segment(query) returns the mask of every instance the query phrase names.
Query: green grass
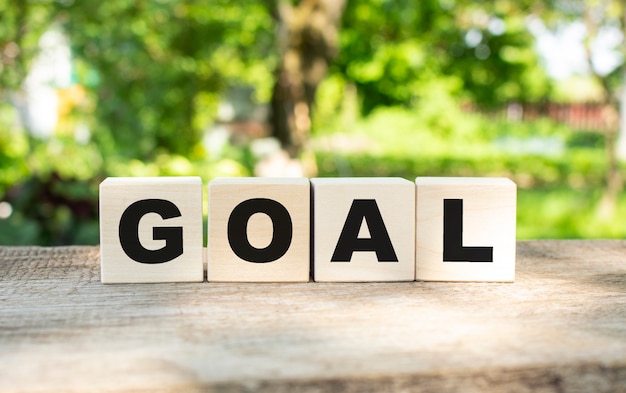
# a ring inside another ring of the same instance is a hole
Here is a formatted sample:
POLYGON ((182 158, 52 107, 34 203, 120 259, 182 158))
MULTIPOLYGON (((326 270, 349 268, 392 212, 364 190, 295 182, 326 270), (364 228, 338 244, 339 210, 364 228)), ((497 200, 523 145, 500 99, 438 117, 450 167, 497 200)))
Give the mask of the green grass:
POLYGON ((397 176, 412 180, 418 176, 504 176, 513 179, 518 185, 517 216, 517 239, 560 238, 626 238, 626 198, 625 194, 619 198, 615 214, 607 219, 602 217, 599 212, 599 205, 602 194, 602 174, 603 166, 601 158, 593 165, 583 165, 576 171, 572 171, 572 165, 564 165, 557 161, 543 160, 539 157, 521 157, 517 159, 507 157, 491 160, 476 160, 446 157, 437 158, 433 157, 421 159, 406 157, 392 157, 359 155, 341 155, 318 153, 318 163, 321 176, 397 176))
POLYGON ((603 135, 595 132, 573 131, 561 125, 544 120, 528 123, 515 123, 452 111, 450 116, 457 118, 435 121, 416 110, 393 108, 386 108, 341 129, 341 133, 331 129, 320 131, 315 142, 319 176, 397 176, 412 180, 418 176, 501 176, 510 178, 518 184, 517 239, 562 238, 626 238, 626 196, 620 196, 612 217, 602 217, 599 210, 606 169, 606 158, 603 135))
POLYGON ((622 218, 626 217, 626 196, 622 195, 618 201, 615 213, 609 217, 602 217, 599 206, 602 193, 599 189, 575 190, 570 188, 539 189, 518 189, 517 235, 518 239, 555 238, 626 238, 626 221, 622 218))

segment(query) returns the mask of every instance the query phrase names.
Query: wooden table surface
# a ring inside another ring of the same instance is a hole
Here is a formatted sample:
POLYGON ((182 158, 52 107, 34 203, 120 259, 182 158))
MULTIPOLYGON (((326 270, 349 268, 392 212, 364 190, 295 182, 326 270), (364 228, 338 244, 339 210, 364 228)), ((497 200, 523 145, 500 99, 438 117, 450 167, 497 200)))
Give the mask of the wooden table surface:
POLYGON ((517 278, 514 284, 482 283, 356 283, 242 284, 218 283, 103 285, 99 282, 99 248, 93 247, 36 248, 32 247, 0 247, 0 392, 170 391, 357 392, 537 392, 626 392, 626 241, 539 241, 517 242, 517 278))

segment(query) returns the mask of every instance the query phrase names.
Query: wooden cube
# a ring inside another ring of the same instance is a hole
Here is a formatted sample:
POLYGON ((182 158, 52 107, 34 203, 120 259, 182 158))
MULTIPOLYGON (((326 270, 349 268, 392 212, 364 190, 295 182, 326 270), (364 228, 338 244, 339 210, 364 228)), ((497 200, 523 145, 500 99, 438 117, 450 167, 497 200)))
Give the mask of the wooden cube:
POLYGON ((416 181, 417 189, 416 205, 417 209, 416 244, 416 279, 426 281, 484 281, 513 282, 515 277, 516 213, 516 184, 510 180, 503 178, 454 178, 418 177, 416 181))
POLYGON ((282 281, 301 282, 309 281, 310 271, 310 184, 307 178, 218 178, 209 183, 208 259, 207 276, 209 281, 224 282, 278 282, 282 281))
POLYGON ((415 183, 399 178, 315 178, 311 180, 312 188, 314 246, 313 258, 314 281, 357 282, 386 281, 413 281, 415 272, 415 183))
POLYGON ((107 178, 100 185, 100 227, 101 279, 103 283, 201 282, 204 276, 203 264, 202 183, 200 177, 166 177, 138 178, 107 178))

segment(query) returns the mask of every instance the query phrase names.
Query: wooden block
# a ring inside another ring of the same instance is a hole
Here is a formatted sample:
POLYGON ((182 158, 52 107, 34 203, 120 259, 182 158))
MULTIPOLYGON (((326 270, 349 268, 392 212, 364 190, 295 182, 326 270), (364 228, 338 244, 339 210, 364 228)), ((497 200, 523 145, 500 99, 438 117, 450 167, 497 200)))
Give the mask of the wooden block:
POLYGON ((417 177, 416 182, 417 187, 416 266, 416 279, 426 281, 487 281, 510 282, 515 280, 516 211, 516 184, 510 180, 503 178, 453 178, 417 177))
POLYGON ((314 247, 313 258, 314 281, 353 282, 386 281, 414 281, 415 257, 415 186, 413 182, 398 178, 315 178, 311 180, 312 186, 314 247))
POLYGON ((208 259, 207 277, 209 281, 232 282, 276 282, 281 281, 304 282, 309 281, 310 270, 310 184, 307 178, 219 178, 209 182, 208 259))
POLYGON ((203 258, 202 185, 200 177, 155 177, 153 178, 107 178, 100 185, 100 227, 101 279, 104 283, 203 282, 203 258))

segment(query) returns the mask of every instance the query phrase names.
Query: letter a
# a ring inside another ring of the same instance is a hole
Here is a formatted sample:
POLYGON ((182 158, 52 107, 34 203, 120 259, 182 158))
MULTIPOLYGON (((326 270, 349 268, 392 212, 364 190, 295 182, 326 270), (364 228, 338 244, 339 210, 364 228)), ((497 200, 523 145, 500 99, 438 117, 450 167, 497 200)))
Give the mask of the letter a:
POLYGON ((398 260, 375 199, 355 199, 352 203, 335 249, 330 262, 350 262, 353 252, 358 251, 371 251, 375 252, 379 262, 398 262, 398 260), (364 218, 366 222, 370 233, 370 238, 358 238, 359 232, 364 218))

